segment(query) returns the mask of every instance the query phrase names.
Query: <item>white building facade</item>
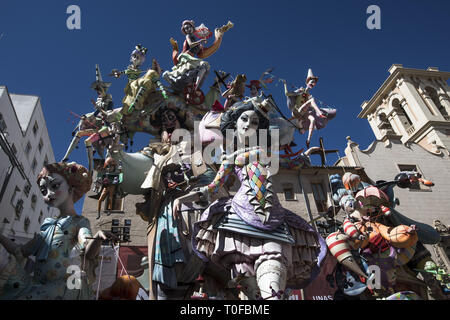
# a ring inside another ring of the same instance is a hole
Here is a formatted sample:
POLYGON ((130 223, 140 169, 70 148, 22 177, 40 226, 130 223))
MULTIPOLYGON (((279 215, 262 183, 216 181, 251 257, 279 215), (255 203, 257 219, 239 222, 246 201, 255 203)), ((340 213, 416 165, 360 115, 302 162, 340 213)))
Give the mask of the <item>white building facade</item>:
POLYGON ((390 180, 401 171, 410 170, 418 171, 425 178, 434 182, 435 186, 431 188, 423 186, 415 186, 409 189, 395 188, 395 193, 401 202, 397 210, 414 219, 432 225, 434 220, 439 219, 443 224, 450 225, 450 88, 447 83, 450 76, 450 72, 443 72, 434 67, 425 70, 406 68, 399 64, 395 64, 389 68, 390 75, 369 101, 363 101, 362 110, 358 117, 368 120, 376 139, 367 149, 361 150, 358 144, 347 137, 348 141, 345 151, 346 156, 340 159, 337 164, 347 166, 361 166, 372 180, 390 180))
MULTIPOLYGON (((6 86, 0 86, 0 220, 0 233, 20 244, 25 243, 34 237, 44 219, 57 214, 57 209, 49 208, 44 202, 35 179, 45 163, 51 163, 55 161, 53 152, 39 96, 10 94, 6 86)), ((0 245, 0 268, 6 261, 7 253, 0 245)))

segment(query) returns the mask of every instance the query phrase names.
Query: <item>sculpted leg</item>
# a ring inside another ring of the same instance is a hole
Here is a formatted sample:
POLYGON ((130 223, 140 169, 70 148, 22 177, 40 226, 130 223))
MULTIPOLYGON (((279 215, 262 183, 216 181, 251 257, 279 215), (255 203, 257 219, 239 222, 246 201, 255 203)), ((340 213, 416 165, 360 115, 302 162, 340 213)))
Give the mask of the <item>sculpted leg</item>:
POLYGON ((80 138, 77 133, 77 135, 75 135, 66 153, 61 161, 66 161, 73 150, 75 149, 79 142, 80 138))
POLYGON ((256 275, 257 283, 261 293, 261 298, 269 300, 278 300, 278 298, 272 296, 272 289, 276 294, 281 290, 285 290, 287 271, 285 265, 281 262, 277 260, 266 260, 260 264, 256 271, 256 275))
POLYGON ((102 192, 99 199, 98 200, 98 214, 97 219, 101 218, 100 217, 101 209, 102 202, 104 201, 107 196, 108 192, 107 188, 103 188, 102 191, 102 192))
POLYGON ((308 148, 311 140, 311 138, 315 125, 315 118, 311 115, 309 115, 308 118, 310 120, 310 124, 309 129, 307 141, 306 144, 308 148))
POLYGON ((245 296, 243 300, 256 300, 258 296, 259 294, 260 296, 260 291, 258 287, 258 284, 255 277, 248 277, 243 280, 240 283, 243 289, 242 291, 245 296))
POLYGON ((85 142, 85 144, 88 156, 89 168, 89 174, 92 178, 93 173, 93 169, 94 165, 93 164, 93 148, 92 143, 88 138, 85 142))

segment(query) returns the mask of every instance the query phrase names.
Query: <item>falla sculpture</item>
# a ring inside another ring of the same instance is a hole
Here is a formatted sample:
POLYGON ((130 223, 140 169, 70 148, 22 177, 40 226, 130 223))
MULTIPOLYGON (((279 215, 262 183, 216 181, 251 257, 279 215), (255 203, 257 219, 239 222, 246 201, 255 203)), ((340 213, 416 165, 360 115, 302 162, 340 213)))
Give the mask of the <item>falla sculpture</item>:
MULTIPOLYGON (((311 94, 319 79, 309 67, 304 87, 291 90, 282 78, 287 108, 280 108, 271 93, 274 88, 273 68, 268 69, 260 76, 251 77, 242 70, 233 74, 214 70, 215 82, 204 95, 202 89, 213 67, 206 59, 228 44, 223 40, 225 32, 232 36, 234 24, 230 22, 212 30, 187 18, 181 23, 180 30, 184 37, 182 46, 173 38, 169 38, 171 65, 160 65, 155 58, 145 67, 149 52, 144 43, 133 46, 128 67, 124 70, 112 69, 110 77, 127 79, 120 104, 113 108, 112 96, 108 92, 113 84, 104 81, 97 64, 95 81, 91 86, 98 96, 92 100, 93 110, 84 110, 62 161, 46 166, 37 178, 46 203, 59 209, 60 217, 45 220, 35 238, 21 247, 1 235, 0 242, 10 254, 6 267, 0 271, 0 299, 136 299, 138 290, 146 290, 150 299, 160 300, 183 299, 238 299, 271 300, 288 299, 290 289, 305 288, 318 277, 326 257, 337 260, 339 265, 332 275, 345 295, 369 298, 404 299, 416 296, 403 289, 396 294, 396 284, 407 279, 407 264, 425 250, 422 244, 434 244, 438 239, 429 226, 413 220, 397 211, 393 187, 406 188, 412 183, 433 184, 413 172, 402 172, 391 181, 371 182, 351 173, 329 176, 333 201, 330 212, 342 210, 345 216, 341 225, 321 236, 310 223, 300 217, 303 212, 285 209, 278 200, 272 178, 272 161, 265 162, 264 157, 278 157, 282 168, 298 170, 311 166, 310 155, 324 151, 318 147, 311 147, 314 131, 325 128, 336 115, 337 109, 325 106, 311 94), (87 219, 75 212, 74 205, 91 187, 98 202, 98 219, 104 211, 111 214, 113 196, 139 195, 144 199, 136 204, 136 212, 149 227, 148 234, 148 285, 143 286, 133 275, 122 276, 94 295, 92 285, 102 274, 94 273, 102 240, 119 241, 111 234, 100 231, 93 236, 87 219), (82 289, 68 290, 67 282, 68 253, 76 245, 82 249, 82 289), (88 169, 68 160, 83 136, 87 138, 88 169), (135 152, 129 151, 136 131, 148 134, 148 145, 135 152), (380 266, 381 281, 379 289, 371 290, 368 284, 375 278, 368 267, 374 264, 380 266), (295 134, 306 135, 307 150, 293 151, 295 134), (29 255, 37 256, 32 278, 23 267, 29 255), (97 155, 94 173, 94 147, 97 155)), ((434 278, 430 264, 423 260, 413 268, 429 275, 431 287, 434 278)))

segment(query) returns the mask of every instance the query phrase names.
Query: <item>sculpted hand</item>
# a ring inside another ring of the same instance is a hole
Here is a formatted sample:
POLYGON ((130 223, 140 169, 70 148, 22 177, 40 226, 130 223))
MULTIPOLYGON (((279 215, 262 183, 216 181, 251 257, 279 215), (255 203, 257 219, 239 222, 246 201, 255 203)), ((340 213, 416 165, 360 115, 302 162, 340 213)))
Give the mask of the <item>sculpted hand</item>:
POLYGON ((178 218, 178 212, 179 212, 181 208, 181 204, 178 199, 175 199, 173 203, 173 207, 172 212, 173 210, 173 218, 176 219, 178 218))
POLYGON ((112 233, 108 231, 104 231, 100 230, 96 233, 95 238, 105 240, 110 240, 117 241, 119 240, 117 236, 112 233))

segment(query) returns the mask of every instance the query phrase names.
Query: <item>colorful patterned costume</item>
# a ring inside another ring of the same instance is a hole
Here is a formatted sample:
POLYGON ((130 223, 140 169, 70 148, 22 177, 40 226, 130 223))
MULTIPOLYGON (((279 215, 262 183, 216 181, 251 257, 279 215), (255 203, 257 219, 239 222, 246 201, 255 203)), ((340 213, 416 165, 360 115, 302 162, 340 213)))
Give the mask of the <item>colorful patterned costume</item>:
POLYGON ((68 273, 68 267, 71 265, 70 254, 72 250, 77 244, 81 250, 86 244, 86 237, 92 237, 91 233, 89 220, 81 216, 67 216, 59 219, 47 218, 41 226, 39 234, 35 236, 33 245, 26 254, 34 255, 37 258, 34 266, 34 276, 32 277, 25 271, 23 267, 25 260, 20 249, 12 258, 16 260, 16 267, 12 268, 12 273, 9 280, 5 283, 4 290, 5 294, 1 295, 0 299, 13 300, 60 300, 89 299, 91 294, 90 290, 85 278, 82 277, 81 289, 69 289, 67 278, 72 274, 68 273))
POLYGON ((125 95, 122 101, 123 104, 122 109, 122 114, 126 115, 132 112, 132 108, 129 108, 132 106, 138 110, 140 110, 144 108, 143 104, 146 96, 157 88, 157 83, 159 78, 159 74, 155 71, 150 69, 141 78, 140 76, 143 71, 137 68, 130 66, 123 73, 128 76, 128 82, 124 90, 125 95))
POLYGON ((244 273, 248 276, 254 276, 259 265, 267 260, 278 260, 287 267, 287 285, 296 288, 304 287, 316 277, 327 250, 325 242, 318 233, 299 216, 281 206, 276 196, 272 191, 272 186, 269 175, 265 167, 258 161, 246 165, 248 159, 260 154, 260 149, 240 154, 233 163, 224 161, 214 181, 207 187, 209 195, 216 192, 218 187, 224 184, 230 173, 234 171, 241 182, 241 186, 233 198, 222 198, 212 203, 203 213, 200 219, 194 226, 193 246, 197 254, 205 261, 211 260, 233 271, 234 276, 244 273))
MULTIPOLYGON (((181 239, 181 222, 174 220, 172 209, 174 200, 187 192, 168 188, 164 191, 163 200, 158 215, 156 240, 154 258, 153 280, 163 285, 167 288, 177 288, 179 282, 189 283, 193 282, 203 267, 202 261, 194 255, 190 255, 190 251, 186 246, 185 240, 181 239), (185 270, 188 263, 190 271, 188 275, 185 270)), ((198 177, 197 185, 203 185, 210 182, 214 179, 215 173, 212 169, 208 167, 207 171, 198 177)), ((176 173, 181 171, 178 168, 171 171, 171 177, 177 182, 176 173)), ((181 180, 185 179, 181 174, 181 180)))

